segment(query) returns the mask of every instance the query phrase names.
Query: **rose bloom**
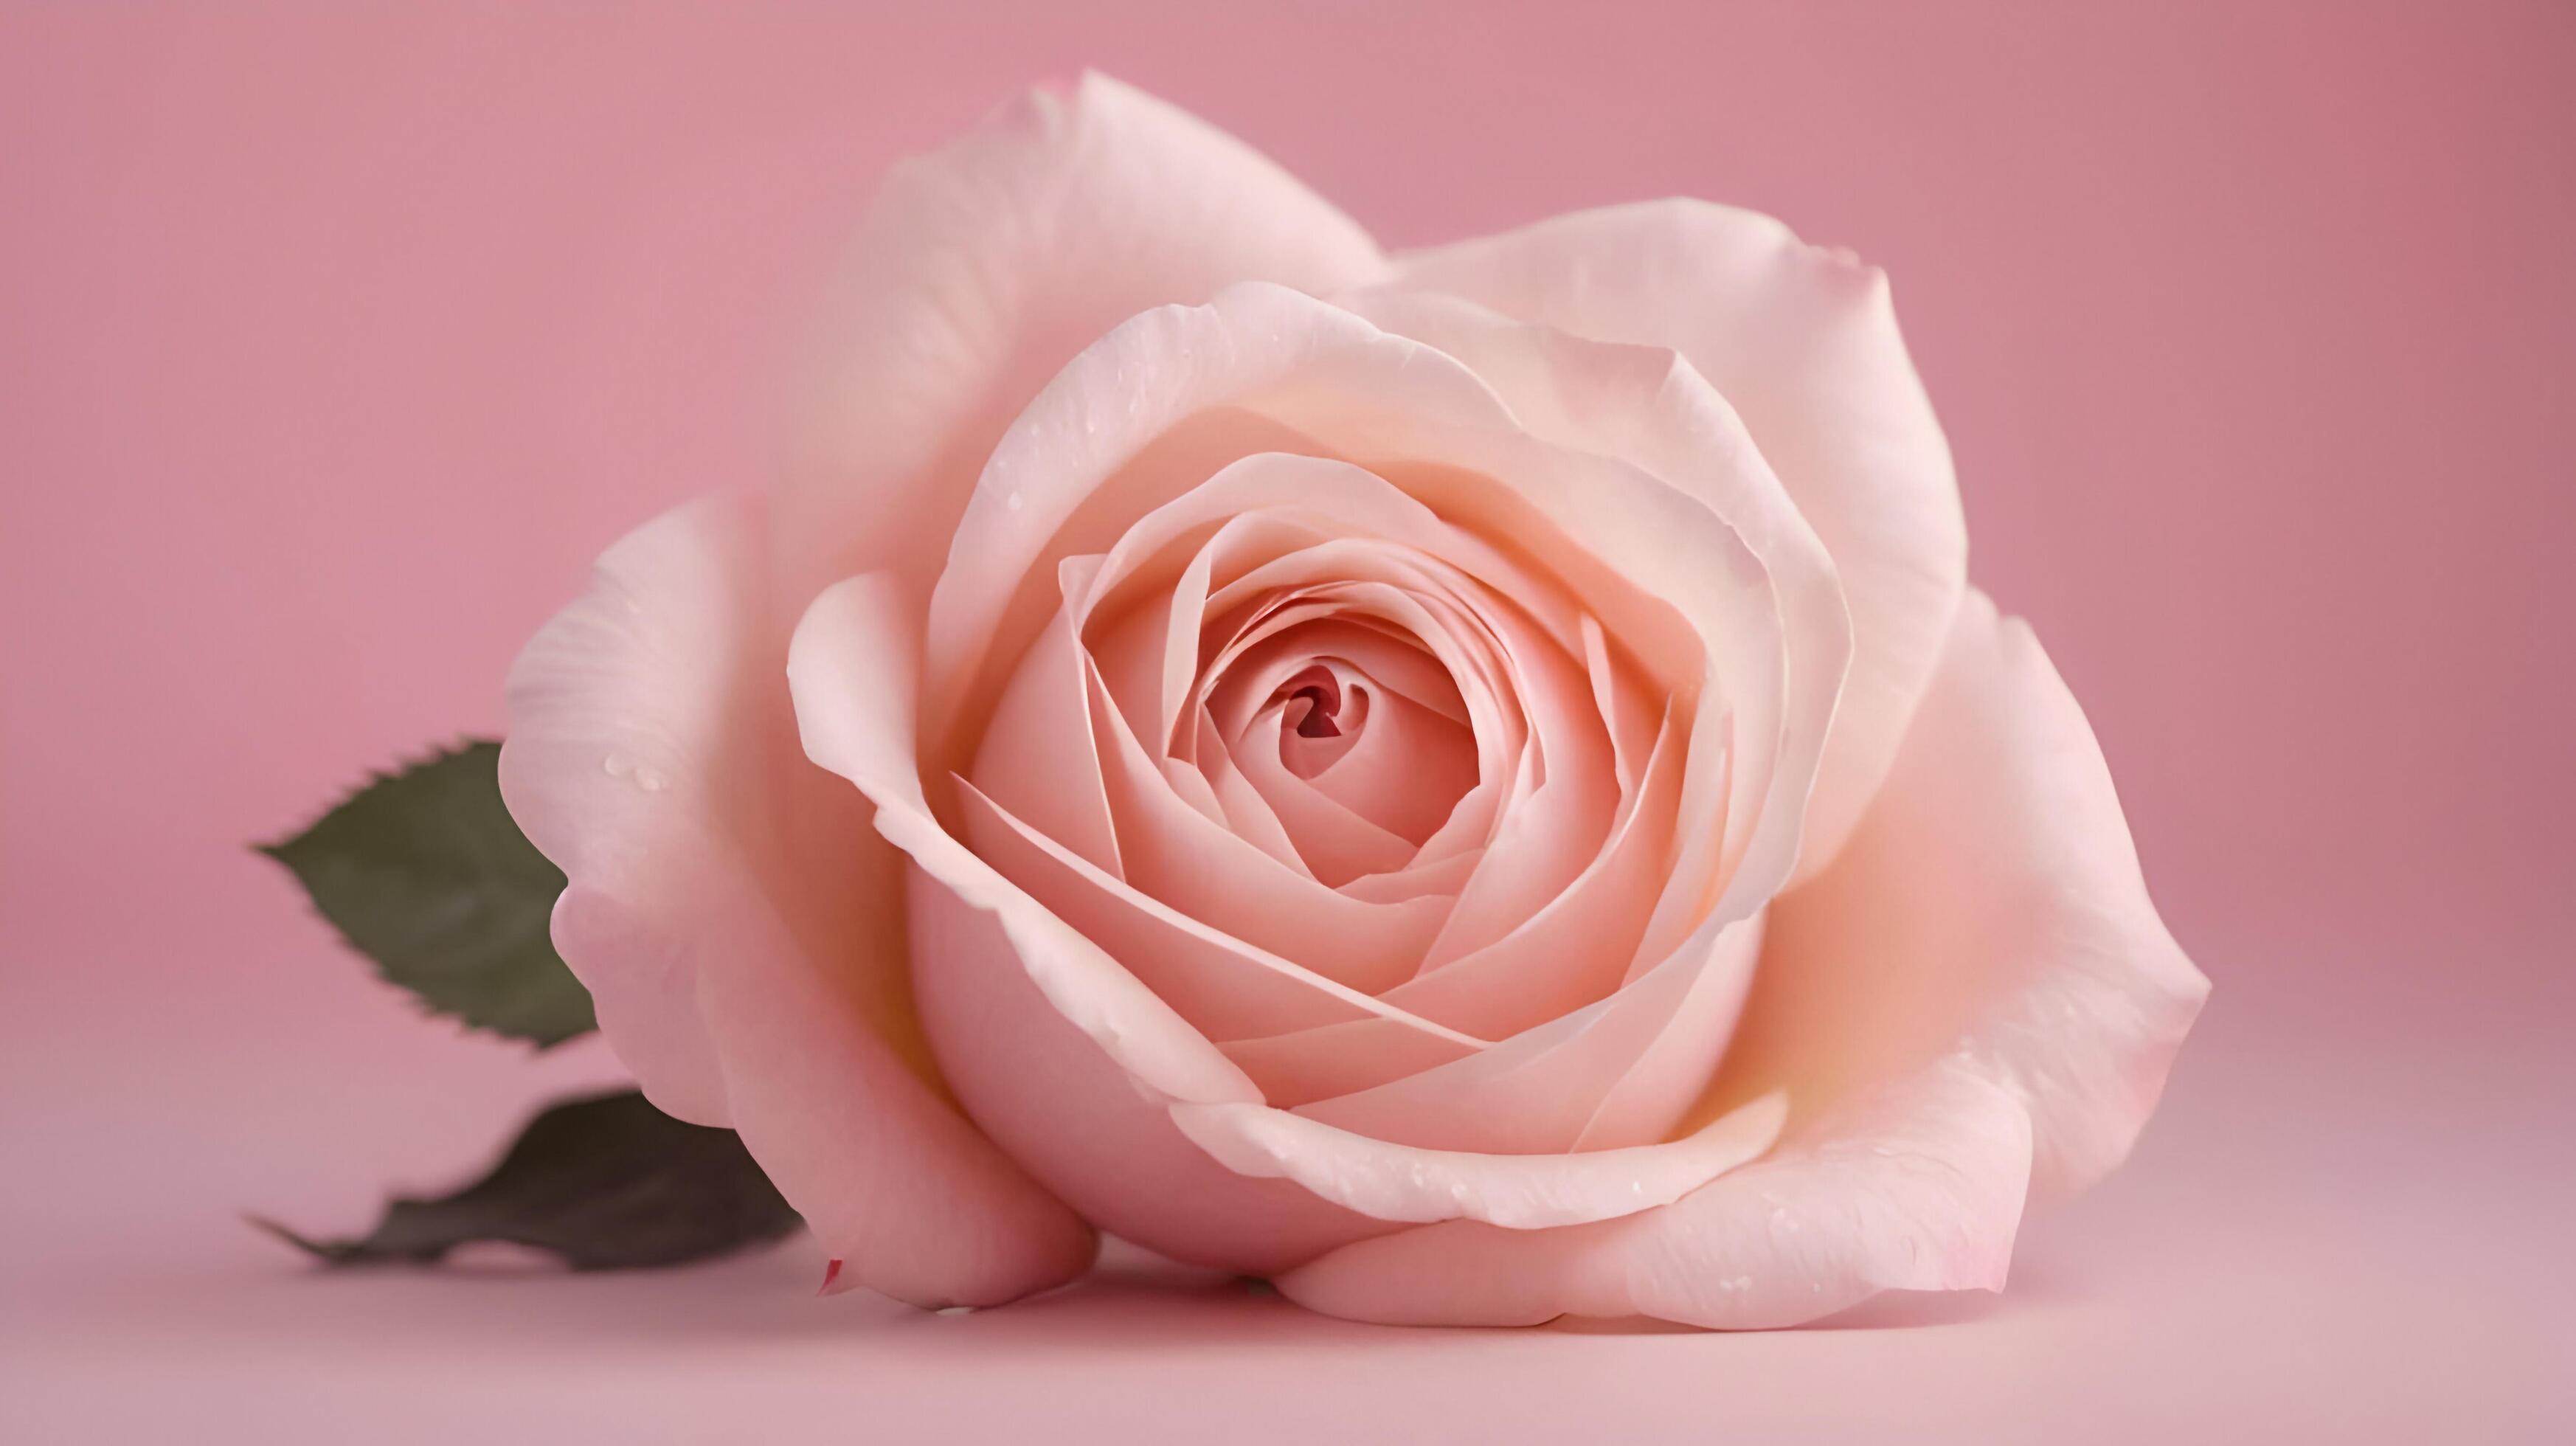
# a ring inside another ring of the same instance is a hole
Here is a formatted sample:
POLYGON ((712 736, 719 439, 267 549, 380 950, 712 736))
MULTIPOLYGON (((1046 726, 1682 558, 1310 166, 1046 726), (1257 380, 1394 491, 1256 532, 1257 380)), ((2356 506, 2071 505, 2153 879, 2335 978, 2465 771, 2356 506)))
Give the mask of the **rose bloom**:
POLYGON ((949 149, 896 170, 866 223, 811 430, 766 494, 710 497, 611 547, 591 589, 531 641, 511 676, 502 787, 525 831, 569 876, 552 935, 650 1099, 681 1119, 733 1127, 836 1259, 832 1279, 927 1305, 1000 1303, 1079 1275, 1104 1230, 1181 1260, 1261 1276, 1315 1310, 1394 1323, 1517 1324, 1570 1314, 1774 1327, 1834 1312, 1878 1291, 2001 1287, 2025 1201, 2084 1187, 2126 1156, 2207 989, 2150 904, 2110 777, 2084 718, 2031 634, 1970 588, 1953 466, 1876 271, 1749 212, 1678 200, 1579 213, 1492 238, 1395 255, 1259 155, 1166 105, 1098 76, 1017 102, 949 149))

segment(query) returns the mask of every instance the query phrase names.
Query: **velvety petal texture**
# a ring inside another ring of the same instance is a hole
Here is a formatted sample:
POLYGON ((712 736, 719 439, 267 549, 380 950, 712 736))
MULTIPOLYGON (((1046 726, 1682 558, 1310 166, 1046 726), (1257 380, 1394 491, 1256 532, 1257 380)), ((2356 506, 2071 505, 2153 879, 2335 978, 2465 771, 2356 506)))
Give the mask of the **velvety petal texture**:
POLYGON ((2093 736, 2034 641, 1970 589, 1951 463, 1875 272, 1752 214, 1678 201, 1569 216, 1508 235, 1386 259, 1358 227, 1239 142, 1095 75, 1027 99, 888 180, 821 342, 823 398, 791 470, 766 500, 700 503, 612 548, 592 591, 537 635, 513 676, 504 787, 515 816, 571 879, 554 930, 621 1054, 667 1110, 735 1128, 847 1268, 842 1278, 924 1302, 996 1302, 1070 1278, 1102 1229, 1184 1260, 1268 1277, 1317 1310, 1405 1323, 1525 1324, 1572 1312, 1747 1328, 1805 1321, 1886 1289, 1999 1288, 2026 1197, 2087 1184, 2129 1151, 2207 987, 2157 921, 2093 736))

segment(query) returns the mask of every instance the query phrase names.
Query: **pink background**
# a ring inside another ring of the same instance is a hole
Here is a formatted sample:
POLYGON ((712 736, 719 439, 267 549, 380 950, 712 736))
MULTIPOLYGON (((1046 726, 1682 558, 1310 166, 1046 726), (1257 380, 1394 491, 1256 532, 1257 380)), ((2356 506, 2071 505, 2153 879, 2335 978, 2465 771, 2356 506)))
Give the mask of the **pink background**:
POLYGON ((894 1429, 1344 1430, 1420 1440, 1608 1427, 2119 1438, 2225 1418, 2362 1435, 2566 1439, 2576 1335, 2567 1229, 2576 868, 2570 556, 2576 528, 2576 6, 2533 4, 1384 6, 986 5, 708 7, 0 4, 0 1179, 0 1437, 154 1439, 238 1422, 249 1439, 563 1435, 861 1437, 894 1429), (2098 726, 2167 916, 2219 989, 2130 1172, 2029 1229, 2008 1296, 1880 1304, 1835 1328, 1764 1337, 1379 1331, 1322 1320, 1218 1282, 1163 1288, 1126 1275, 964 1320, 810 1294, 812 1247, 665 1277, 312 1277, 233 1218, 250 1207, 323 1229, 358 1225, 385 1185, 440 1185, 479 1162, 533 1097, 616 1071, 595 1040, 544 1059, 417 1020, 306 918, 291 883, 242 844, 290 830, 368 767, 499 722, 498 683, 515 648, 615 534, 692 492, 761 478, 787 328, 882 165, 951 134, 1015 87, 1091 64, 1245 135, 1397 244, 1428 242, 1599 202, 1685 192, 1758 206, 1883 265, 1961 464, 1980 583, 2036 624, 2098 726))

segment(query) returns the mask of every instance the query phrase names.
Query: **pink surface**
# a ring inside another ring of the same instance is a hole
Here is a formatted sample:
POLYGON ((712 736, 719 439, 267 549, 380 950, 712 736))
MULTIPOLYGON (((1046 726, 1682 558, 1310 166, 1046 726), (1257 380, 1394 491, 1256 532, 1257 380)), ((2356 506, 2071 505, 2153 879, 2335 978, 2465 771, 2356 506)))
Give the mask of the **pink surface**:
POLYGON ((2559 6, 1661 6, 1556 20, 1522 8, 1320 6, 1175 19, 1152 8, 808 7, 749 17, 580 5, 110 7, 0 7, 0 1149, 0 1437, 158 1439, 220 1418, 266 1439, 433 1439, 464 1425, 638 1438, 1128 1424, 1145 1401, 1168 1432, 1346 1425, 1413 1440, 1622 1424, 2119 1438, 2231 1417, 2364 1435, 2564 1436, 2570 1329, 2568 963, 2576 953, 2576 751, 2568 743, 2576 232, 2576 13, 2559 6), (1087 64, 1164 94, 1266 149, 1395 245, 1441 240, 1591 203, 1683 192, 1758 206, 1883 265, 1961 466, 1979 584, 2035 623, 2103 737, 2165 915, 2219 989, 2130 1170, 2026 1236, 2009 1295, 1870 1306, 1859 1325, 1766 1337, 1381 1331, 1322 1320, 1221 1285, 1160 1290, 1123 1275, 1016 1309, 954 1320, 862 1297, 815 1302, 810 1248, 659 1278, 309 1277, 232 1217, 250 1207, 320 1227, 358 1223, 383 1186, 440 1184, 481 1157, 529 1099, 615 1070, 595 1041, 543 1062, 415 1020, 304 918, 290 883, 239 845, 288 830, 363 769, 457 732, 494 730, 507 660, 611 537, 685 496, 758 477, 796 309, 885 161, 949 135, 1019 84, 1087 64))

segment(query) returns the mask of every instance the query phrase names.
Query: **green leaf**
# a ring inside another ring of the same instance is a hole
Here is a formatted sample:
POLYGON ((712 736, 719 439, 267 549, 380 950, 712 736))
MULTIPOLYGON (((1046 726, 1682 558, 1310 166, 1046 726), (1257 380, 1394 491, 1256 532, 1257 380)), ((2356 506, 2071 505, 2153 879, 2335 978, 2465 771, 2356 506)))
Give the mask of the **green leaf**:
POLYGON ((455 1194, 431 1199, 395 1198, 371 1234, 350 1240, 314 1240, 257 1216, 251 1222, 331 1264, 434 1263, 465 1242, 501 1241, 551 1252, 575 1270, 656 1267, 702 1259, 781 1238, 802 1223, 731 1131, 675 1121, 631 1091, 561 1102, 535 1116, 491 1173, 455 1194))
POLYGON ((547 929, 551 910, 567 880, 522 835, 501 801, 497 780, 498 742, 474 740, 391 775, 380 775, 294 838, 259 848, 292 870, 322 915, 391 982, 408 989, 435 1012, 454 1016, 473 1026, 548 1046, 596 1028, 591 999, 552 948, 547 929))

